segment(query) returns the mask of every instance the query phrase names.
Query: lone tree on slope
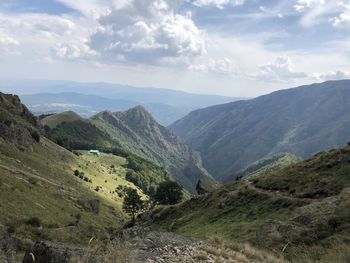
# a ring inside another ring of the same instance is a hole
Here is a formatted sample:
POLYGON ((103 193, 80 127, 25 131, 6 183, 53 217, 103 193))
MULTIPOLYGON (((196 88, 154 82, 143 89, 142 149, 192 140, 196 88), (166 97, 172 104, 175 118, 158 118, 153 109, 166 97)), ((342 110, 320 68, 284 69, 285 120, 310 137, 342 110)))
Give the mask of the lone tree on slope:
POLYGON ((156 202, 166 205, 173 205, 178 203, 182 201, 183 195, 183 190, 181 186, 176 182, 172 181, 167 181, 160 183, 160 184, 157 190, 154 198, 156 202))
POLYGON ((136 189, 131 188, 127 188, 125 192, 125 195, 123 205, 123 209, 124 211, 132 216, 132 223, 135 224, 135 217, 138 212, 143 208, 143 202, 141 199, 140 195, 138 194, 136 189))

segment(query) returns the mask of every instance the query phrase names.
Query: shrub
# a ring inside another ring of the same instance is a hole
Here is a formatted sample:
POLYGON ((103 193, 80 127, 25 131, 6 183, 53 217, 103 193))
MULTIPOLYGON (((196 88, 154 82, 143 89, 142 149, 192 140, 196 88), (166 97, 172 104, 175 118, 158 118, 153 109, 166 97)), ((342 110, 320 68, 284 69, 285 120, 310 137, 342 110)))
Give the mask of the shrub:
POLYGON ((40 219, 36 217, 32 217, 28 219, 28 221, 27 219, 25 223, 28 225, 32 226, 33 227, 40 227, 42 224, 40 219))
POLYGON ((32 131, 31 135, 33 139, 37 142, 40 142, 40 136, 38 132, 36 131, 32 131))

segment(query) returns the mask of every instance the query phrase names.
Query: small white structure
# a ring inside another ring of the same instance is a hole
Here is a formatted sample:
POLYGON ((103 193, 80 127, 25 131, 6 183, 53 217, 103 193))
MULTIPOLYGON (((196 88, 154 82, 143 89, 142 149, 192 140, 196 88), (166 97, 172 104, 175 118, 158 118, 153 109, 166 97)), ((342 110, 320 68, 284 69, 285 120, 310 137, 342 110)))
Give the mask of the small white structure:
POLYGON ((97 150, 91 150, 90 149, 89 154, 99 156, 100 154, 101 153, 97 150))

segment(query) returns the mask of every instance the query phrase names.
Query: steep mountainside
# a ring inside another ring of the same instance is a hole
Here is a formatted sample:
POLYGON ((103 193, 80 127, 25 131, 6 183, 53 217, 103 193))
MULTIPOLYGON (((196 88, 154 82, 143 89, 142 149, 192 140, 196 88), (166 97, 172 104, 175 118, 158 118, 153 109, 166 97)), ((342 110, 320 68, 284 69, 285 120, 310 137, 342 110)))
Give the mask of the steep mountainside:
POLYGON ((92 123, 105 132, 109 134, 112 139, 119 142, 126 151, 134 153, 146 159, 156 163, 162 166, 188 190, 194 193, 196 184, 200 178, 210 179, 211 177, 202 166, 200 156, 196 153, 189 149, 187 145, 183 144, 178 137, 174 135, 164 127, 158 124, 148 112, 143 107, 139 106, 126 111, 113 113, 109 112, 103 112, 98 114, 91 119, 92 123))
POLYGON ((211 193, 197 197, 175 206, 167 207, 158 207, 142 216, 139 225, 150 225, 159 229, 171 231, 193 237, 209 239, 217 238, 234 244, 248 241, 258 246, 266 248, 284 256, 292 262, 348 262, 350 251, 349 241, 350 229, 350 147, 342 149, 337 149, 321 153, 308 160, 299 162, 282 168, 275 169, 222 188, 211 193))
POLYGON ((279 153, 288 152, 303 158, 307 158, 320 151, 340 146, 350 140, 350 79, 340 81, 331 81, 320 84, 315 84, 287 90, 278 91, 252 100, 229 103, 195 111, 170 126, 171 130, 185 140, 192 148, 201 152, 205 168, 219 180, 236 173, 250 164, 265 157, 279 153))
MULTIPOLYGON (((134 184, 126 180, 127 175, 130 171, 129 162, 126 158, 105 154, 97 157, 89 155, 85 152, 73 153, 57 145, 40 134, 36 119, 19 100, 17 96, 8 95, 0 93, 0 201, 0 239, 1 247, 3 235, 11 235, 16 240, 18 250, 24 250, 37 240, 49 240, 86 245, 92 236, 98 239, 108 238, 116 228, 121 227, 128 218, 122 210, 123 190, 127 187, 136 188, 142 196, 146 196, 134 184)), ((146 172, 151 178, 156 171, 143 171, 144 166, 139 166, 139 173, 146 172)))

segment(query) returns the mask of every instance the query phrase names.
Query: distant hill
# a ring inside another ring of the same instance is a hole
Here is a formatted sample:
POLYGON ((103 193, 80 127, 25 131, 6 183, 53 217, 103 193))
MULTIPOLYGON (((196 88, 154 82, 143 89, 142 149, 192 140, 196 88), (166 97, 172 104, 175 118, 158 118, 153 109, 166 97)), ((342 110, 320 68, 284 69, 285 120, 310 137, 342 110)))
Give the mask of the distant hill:
POLYGON ((44 125, 46 125, 52 129, 56 127, 63 122, 72 122, 82 120, 82 119, 79 115, 74 112, 70 111, 66 111, 68 112, 63 112, 61 113, 48 116, 42 119, 41 122, 44 125))
POLYGON ((242 98, 236 98, 213 95, 209 95, 193 94, 175 90, 144 87, 140 88, 123 85, 106 83, 82 83, 67 81, 38 81, 28 80, 26 81, 0 81, 1 86, 3 91, 19 94, 22 100, 28 107, 32 111, 37 115, 49 113, 56 113, 70 110, 75 112, 84 117, 90 117, 98 112, 105 110, 114 111, 122 111, 140 105, 144 106, 154 117, 160 124, 167 126, 186 115, 193 110, 219 104, 235 101, 242 98))
POLYGON ((194 198, 176 206, 166 207, 158 207, 143 215, 138 224, 166 231, 171 231, 188 236, 202 239, 215 240, 220 243, 235 244, 245 242, 276 252, 292 262, 346 262, 349 254, 350 216, 349 204, 350 200, 350 146, 321 153, 308 160, 295 163, 279 168, 273 169, 234 184, 224 186, 214 192, 194 198))
MULTIPOLYGON (((195 194, 195 188, 199 179, 213 180, 209 174, 202 166, 199 154, 190 150, 188 146, 182 143, 179 138, 157 123, 152 116, 142 106, 138 106, 129 110, 122 112, 114 112, 105 111, 97 114, 89 119, 83 119, 75 121, 64 121, 63 114, 57 114, 62 123, 53 128, 48 131, 48 136, 57 143, 69 149, 98 149, 105 152, 112 152, 132 159, 140 164, 147 161, 165 169, 168 173, 186 188, 186 189, 195 194)), ((47 118, 55 119, 56 114, 43 119, 44 124, 47 118)), ((142 180, 148 180, 146 174, 142 180)))
POLYGON ((210 107, 192 112, 184 118, 171 125, 170 129, 194 149, 201 152, 205 168, 218 179, 222 179, 234 174, 260 159, 280 153, 288 152, 302 158, 307 158, 320 151, 344 145, 350 138, 350 80, 342 80, 310 85, 292 89, 279 91, 247 101, 241 101, 210 107))

